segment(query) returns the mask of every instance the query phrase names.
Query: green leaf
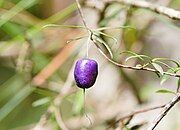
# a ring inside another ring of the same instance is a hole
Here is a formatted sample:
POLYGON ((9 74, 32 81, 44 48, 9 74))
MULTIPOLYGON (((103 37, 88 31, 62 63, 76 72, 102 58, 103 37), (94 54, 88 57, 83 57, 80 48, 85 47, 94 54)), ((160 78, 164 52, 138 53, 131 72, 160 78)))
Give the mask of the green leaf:
POLYGON ((98 38, 100 37, 96 35, 92 35, 95 36, 93 39, 96 44, 97 42, 104 45, 110 55, 111 59, 113 59, 113 54, 110 48, 105 41, 104 41, 100 38, 98 38))
MULTIPOLYGON (((97 33, 98 33, 105 36, 106 37, 111 39, 114 40, 114 41, 117 45, 118 40, 117 42, 117 39, 112 36, 102 32, 98 31, 97 33)), ((95 31, 95 33, 96 33, 96 32, 95 31)))
POLYGON ((176 68, 174 68, 174 73, 178 73, 176 72, 180 71, 180 67, 176 68))
POLYGON ((155 58, 151 61, 155 62, 156 61, 169 61, 174 63, 178 66, 176 67, 180 67, 180 64, 176 61, 171 59, 165 58, 155 58))
POLYGON ((124 51, 119 53, 122 54, 126 53, 132 55, 139 55, 137 53, 130 51, 124 51))
POLYGON ((143 58, 136 53, 131 51, 124 51, 120 53, 120 55, 126 53, 127 54, 131 54, 129 55, 135 56, 141 60, 143 60, 143 58))
POLYGON ((121 54, 126 53, 124 54, 129 54, 135 57, 135 58, 139 58, 141 60, 145 60, 142 58, 146 58, 150 60, 153 59, 151 57, 144 55, 140 55, 134 52, 130 51, 124 51, 119 54, 121 54))
POLYGON ((89 36, 80 36, 82 37, 78 37, 71 39, 69 39, 66 43, 68 44, 74 41, 80 40, 84 38, 87 38, 89 36))
POLYGON ((131 129, 126 125, 125 126, 125 130, 133 130, 131 129))
POLYGON ((174 94, 176 93, 172 91, 167 89, 159 89, 161 90, 157 90, 156 93, 167 93, 174 94))
POLYGON ((12 18, 17 14, 25 9, 26 9, 36 4, 37 2, 37 0, 21 0, 21 1, 17 3, 14 7, 7 12, 2 15, 1 16, 0 27, 10 20, 12 18))
POLYGON ((29 86, 30 85, 27 85, 22 89, 13 97, 0 109, 0 121, 1 121, 17 106, 26 98, 34 91, 34 88, 29 86))
MULTIPOLYGON (((169 75, 164 74, 162 77, 160 84, 162 85, 163 83, 167 81, 170 77, 169 75)), ((174 71, 170 69, 166 72, 172 73, 174 71)))
POLYGON ((136 58, 138 58, 143 61, 145 60, 143 58, 147 56, 143 55, 140 55, 136 54, 138 55, 131 56, 126 59, 126 62, 131 59, 136 58))
POLYGON ((165 74, 164 73, 163 69, 159 64, 155 63, 151 63, 158 72, 160 72, 161 75, 165 74))
POLYGON ((6 32, 6 34, 12 37, 14 37, 18 35, 22 36, 23 34, 23 32, 22 27, 17 24, 16 24, 12 22, 7 22, 3 25, 2 25, 1 29, 5 32, 6 32))
POLYGON ((50 97, 44 97, 46 98, 42 98, 38 100, 37 100, 31 104, 33 105, 31 106, 35 107, 43 105, 48 103, 52 100, 51 99, 50 97))
POLYGON ((51 27, 55 27, 68 28, 77 28, 86 29, 85 26, 81 26, 71 25, 65 25, 51 24, 47 24, 42 27, 43 28, 51 27))
POLYGON ((158 63, 161 64, 170 69, 173 71, 174 71, 174 68, 163 62, 159 61, 154 61, 154 63, 158 63))
POLYGON ((104 27, 96 29, 94 30, 97 31, 102 31, 107 30, 120 29, 132 29, 136 30, 137 29, 131 26, 119 26, 117 27, 104 27))

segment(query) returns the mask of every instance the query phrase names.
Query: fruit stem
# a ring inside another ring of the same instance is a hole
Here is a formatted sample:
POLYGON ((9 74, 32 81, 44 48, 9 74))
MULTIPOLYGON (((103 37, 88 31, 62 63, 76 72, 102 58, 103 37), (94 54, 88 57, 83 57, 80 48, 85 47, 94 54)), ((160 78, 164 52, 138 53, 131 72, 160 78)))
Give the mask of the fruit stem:
POLYGON ((84 100, 84 110, 83 108, 84 112, 85 117, 89 120, 90 125, 92 125, 92 122, 89 116, 87 115, 86 110, 86 100, 85 96, 86 92, 85 94, 85 88, 83 88, 83 92, 84 100))
POLYGON ((87 32, 89 32, 89 36, 87 40, 86 47, 86 58, 90 57, 89 56, 89 46, 91 35, 90 36, 90 31, 87 32))

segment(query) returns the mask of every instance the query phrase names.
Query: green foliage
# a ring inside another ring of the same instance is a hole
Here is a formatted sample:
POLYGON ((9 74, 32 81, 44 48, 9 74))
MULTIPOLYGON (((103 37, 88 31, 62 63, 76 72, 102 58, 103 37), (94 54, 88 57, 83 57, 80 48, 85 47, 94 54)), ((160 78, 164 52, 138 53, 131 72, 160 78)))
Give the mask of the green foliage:
MULTIPOLYGON (((161 81, 161 85, 169 79, 171 77, 168 75, 163 75, 161 81)), ((170 69, 166 72, 173 73, 173 70, 170 69)))
POLYGON ((160 65, 156 63, 152 63, 152 64, 156 70, 160 72, 161 76, 162 75, 164 74, 164 70, 163 69, 160 65))
POLYGON ((176 93, 170 90, 164 89, 159 89, 161 90, 157 90, 156 93, 163 93, 161 94, 165 93, 174 94, 176 93))
MULTIPOLYGON (((0 130, 17 129, 27 129, 27 127, 38 123, 41 116, 46 112, 48 107, 54 103, 54 99, 61 93, 62 87, 69 76, 68 74, 72 66, 77 54, 81 51, 79 48, 72 52, 66 52, 71 54, 66 60, 47 80, 42 86, 36 86, 34 83, 34 77, 38 75, 47 65, 51 63, 54 58, 61 53, 65 44, 59 45, 62 42, 66 41, 68 36, 65 35, 59 36, 63 33, 71 29, 81 30, 85 31, 85 35, 80 37, 75 37, 70 33, 67 35, 72 35, 68 42, 68 43, 85 38, 92 36, 94 44, 103 52, 110 55, 112 61, 114 57, 114 53, 110 46, 109 41, 118 46, 119 42, 114 36, 114 34, 108 33, 114 30, 123 30, 123 38, 125 43, 125 47, 127 50, 131 50, 133 46, 139 39, 140 30, 134 25, 133 21, 128 20, 125 24, 127 26, 108 26, 112 20, 119 18, 119 13, 130 7, 113 4, 109 6, 105 13, 109 11, 99 23, 100 23, 101 28, 91 29, 91 34, 87 31, 86 27, 79 25, 75 25, 71 23, 74 19, 74 15, 72 15, 77 9, 76 3, 73 3, 54 14, 49 17, 45 10, 48 7, 42 7, 44 0, 0 0, 1 17, 0 24, 0 104, 0 130), (58 39, 55 47, 51 51, 44 49, 50 45, 54 45, 55 41, 55 37, 58 39), (28 49, 23 53, 24 48, 23 47, 24 43, 28 45, 28 49), (21 72, 18 68, 19 61, 21 66, 21 72), (66 20, 71 16, 72 20, 66 20), (41 19, 44 17, 48 17, 46 19, 41 19)), ((161 84, 168 80, 169 76, 165 73, 176 74, 180 69, 180 62, 166 58, 153 58, 149 56, 141 54, 138 54, 132 51, 125 51, 119 54, 127 54, 125 61, 127 62, 131 60, 137 60, 137 64, 135 67, 143 68, 144 67, 151 68, 151 67, 160 72, 162 77, 161 84)), ((79 91, 62 98, 62 103, 60 107, 63 119, 78 118, 81 116, 84 105, 84 97, 83 92, 79 91)), ((53 113, 52 112, 48 121, 52 123, 55 128, 59 130, 59 127, 53 113)), ((157 16, 159 20, 160 20, 169 26, 177 29, 176 25, 162 17, 157 16)), ((174 93, 173 91, 163 89, 156 91, 159 93, 174 93)), ((178 79, 177 89, 179 92, 180 83, 180 79, 178 79)), ((132 15, 134 11, 132 8, 129 13, 132 15)), ((48 5, 49 10, 52 5, 48 5)), ((74 83, 70 84, 73 88, 74 83)), ((53 2, 49 0, 48 3, 53 2)), ((131 128, 126 127, 127 130, 131 128)), ((63 59, 57 59, 60 61, 63 59)))
POLYGON ((48 104, 51 100, 51 98, 49 97, 44 97, 46 98, 42 98, 33 102, 32 105, 34 107, 38 107, 39 106, 48 104))

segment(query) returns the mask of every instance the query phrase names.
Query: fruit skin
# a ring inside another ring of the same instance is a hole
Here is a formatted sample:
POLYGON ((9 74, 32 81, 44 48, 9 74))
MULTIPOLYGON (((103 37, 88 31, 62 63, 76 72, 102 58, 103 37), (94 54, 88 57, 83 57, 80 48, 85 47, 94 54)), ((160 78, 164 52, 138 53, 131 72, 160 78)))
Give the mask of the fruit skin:
POLYGON ((89 88, 93 86, 96 80, 98 73, 98 64, 95 60, 87 58, 82 58, 84 59, 79 59, 76 63, 74 72, 74 76, 76 83, 77 86, 84 89, 87 88, 89 88))

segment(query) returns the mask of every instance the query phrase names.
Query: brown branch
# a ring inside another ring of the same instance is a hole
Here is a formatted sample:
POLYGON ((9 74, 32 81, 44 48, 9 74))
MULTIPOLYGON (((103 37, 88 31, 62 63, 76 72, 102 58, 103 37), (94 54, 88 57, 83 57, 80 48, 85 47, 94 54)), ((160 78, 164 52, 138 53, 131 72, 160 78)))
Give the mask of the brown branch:
POLYGON ((167 114, 174 105, 180 101, 180 93, 178 93, 170 102, 165 105, 162 111, 157 117, 150 127, 149 128, 148 130, 154 130, 156 127, 160 122, 167 114))
POLYGON ((165 105, 159 105, 161 106, 157 106, 149 108, 139 110, 132 112, 129 114, 122 117, 121 117, 111 124, 108 128, 109 128, 115 124, 128 118, 131 118, 138 114, 143 113, 157 109, 159 109, 165 107, 165 105))
MULTIPOLYGON (((137 70, 141 70, 148 71, 160 74, 160 72, 158 70, 146 67, 139 67, 124 65, 116 62, 110 58, 101 50, 99 46, 96 45, 98 44, 94 44, 98 47, 98 49, 108 61, 119 67, 130 69, 137 70)), ((78 9, 84 25, 88 31, 89 33, 90 31, 90 37, 93 42, 96 43, 95 39, 93 37, 93 31, 87 27, 87 25, 84 17, 83 14, 79 1, 80 0, 76 0, 77 6, 78 4, 78 9)), ((112 1, 117 2, 121 2, 121 1, 125 3, 126 3, 126 2, 130 4, 131 3, 132 5, 136 3, 136 2, 129 1, 123 0, 118 0, 120 1, 116 0, 104 0, 108 2, 114 2, 112 1)), ((175 77, 180 77, 180 75, 172 73, 167 72, 163 72, 163 74, 175 77)), ((141 1, 139 2, 139 0, 138 0, 137 4, 138 3, 138 4, 141 3, 142 5, 143 1, 142 0, 142 4, 141 1)))
POLYGON ((77 5, 78 9, 80 15, 84 25, 88 31, 90 30, 87 25, 83 14, 82 11, 82 10, 79 0, 76 0, 77 5))
POLYGON ((103 0, 106 2, 117 2, 122 4, 134 6, 135 7, 148 9, 159 14, 165 15, 166 16, 172 19, 176 20, 180 20, 180 11, 178 11, 174 9, 170 8, 155 4, 145 1, 139 0, 103 0))
MULTIPOLYGON (((100 52, 108 61, 117 66, 123 68, 135 70, 142 70, 156 73, 160 74, 160 72, 158 70, 146 67, 142 67, 132 66, 124 65, 115 61, 107 56, 100 48, 100 47, 96 45, 96 42, 94 38, 92 36, 94 35, 91 35, 91 39, 95 44, 100 52)), ((178 74, 171 73, 167 72, 163 72, 163 74, 175 77, 180 77, 180 75, 178 74)))

